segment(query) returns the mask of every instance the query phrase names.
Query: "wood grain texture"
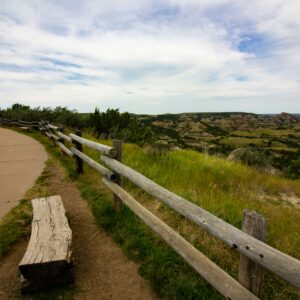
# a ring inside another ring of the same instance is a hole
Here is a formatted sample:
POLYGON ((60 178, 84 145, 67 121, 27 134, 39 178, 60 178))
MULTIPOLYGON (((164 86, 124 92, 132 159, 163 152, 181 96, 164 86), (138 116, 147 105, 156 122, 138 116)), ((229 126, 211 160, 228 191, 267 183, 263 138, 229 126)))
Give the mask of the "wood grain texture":
MULTIPOLYGON (((76 172, 78 175, 83 174, 83 161, 79 156, 75 156, 76 170, 76 172)), ((83 152, 83 147, 81 143, 74 139, 72 139, 72 142, 77 150, 80 152, 83 152)), ((80 138, 82 134, 81 131, 78 130, 74 132, 76 133, 75 137, 76 136, 80 138)))
POLYGON ((69 280, 69 278, 61 278, 67 276, 66 273, 70 269, 72 252, 71 248, 72 238, 72 232, 69 226, 66 216, 66 212, 63 206, 62 201, 60 196, 52 196, 45 198, 40 198, 32 200, 33 212, 32 230, 30 240, 26 252, 19 265, 19 269, 22 275, 31 285, 38 286, 44 286, 59 281, 69 280))
POLYGON ((111 147, 85 139, 79 136, 74 134, 70 134, 69 136, 74 140, 81 144, 91 148, 99 151, 102 153, 107 155, 111 157, 115 157, 117 153, 116 154, 116 150, 112 147, 111 147))
MULTIPOLYGON (((120 140, 115 139, 111 142, 113 142, 113 147, 116 151, 116 155, 115 159, 119 161, 120 162, 122 162, 122 141, 120 140)), ((122 206, 122 201, 115 193, 114 196, 114 207, 115 211, 120 211, 122 206)), ((115 183, 122 187, 123 185, 123 178, 120 174, 116 174, 116 178, 115 183)))
POLYGON ((113 159, 103 155, 101 157, 102 161, 114 171, 127 178, 138 186, 187 218, 205 229, 213 235, 252 260, 279 276, 294 286, 300 289, 300 261, 284 253, 277 250, 226 222, 187 200, 171 192, 157 184, 143 175, 113 159))
POLYGON ((242 300, 259 299, 238 282, 200 252, 198 250, 175 231, 163 222, 144 207, 118 185, 104 178, 101 180, 140 218, 157 233, 182 257, 205 279, 217 290, 228 299, 237 299, 242 300))
MULTIPOLYGON (((264 270, 262 266, 254 262, 246 256, 240 254, 239 277, 240 283, 248 289, 254 294, 259 297, 261 293, 262 288, 263 272, 264 270)), ((266 241, 267 237, 267 223, 265 217, 253 211, 248 210, 244 210, 243 215, 242 230, 247 233, 256 238, 262 241, 266 241)))

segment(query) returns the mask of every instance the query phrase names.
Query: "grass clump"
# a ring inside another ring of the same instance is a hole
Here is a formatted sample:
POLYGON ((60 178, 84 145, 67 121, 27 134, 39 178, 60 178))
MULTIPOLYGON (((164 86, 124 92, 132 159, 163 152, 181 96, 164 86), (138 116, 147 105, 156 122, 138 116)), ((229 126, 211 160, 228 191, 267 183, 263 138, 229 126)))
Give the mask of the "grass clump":
POLYGON ((30 203, 26 199, 22 199, 17 207, 13 208, 2 220, 0 224, 0 259, 3 254, 9 250, 12 245, 20 238, 28 234, 29 226, 31 222, 31 212, 30 203))

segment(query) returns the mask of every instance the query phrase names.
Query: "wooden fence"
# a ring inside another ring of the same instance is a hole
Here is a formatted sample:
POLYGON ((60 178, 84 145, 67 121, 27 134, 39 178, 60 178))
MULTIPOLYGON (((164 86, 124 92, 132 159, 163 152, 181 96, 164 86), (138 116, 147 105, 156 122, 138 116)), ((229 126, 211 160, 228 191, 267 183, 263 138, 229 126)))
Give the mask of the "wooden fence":
POLYGON ((158 234, 188 263, 217 290, 228 299, 258 299, 261 290, 262 276, 264 268, 280 277, 300 290, 300 261, 288 255, 273 248, 265 243, 266 237, 266 221, 263 216, 251 211, 244 210, 242 231, 198 206, 166 189, 129 167, 122 163, 122 143, 117 140, 113 140, 113 148, 84 138, 79 131, 66 135, 63 128, 52 125, 45 122, 33 123, 12 121, 0 119, 0 123, 7 125, 27 126, 41 131, 60 148, 64 154, 74 158, 76 166, 76 173, 83 174, 83 161, 103 175, 102 182, 114 193, 114 207, 117 212, 124 202, 137 216, 158 234), (239 282, 233 278, 166 224, 135 200, 123 187, 122 177, 126 178, 151 195, 209 232, 218 239, 240 252, 239 282), (100 164, 83 153, 83 145, 101 153, 101 160, 107 167, 100 164), (66 147, 67 142, 70 148, 66 147))

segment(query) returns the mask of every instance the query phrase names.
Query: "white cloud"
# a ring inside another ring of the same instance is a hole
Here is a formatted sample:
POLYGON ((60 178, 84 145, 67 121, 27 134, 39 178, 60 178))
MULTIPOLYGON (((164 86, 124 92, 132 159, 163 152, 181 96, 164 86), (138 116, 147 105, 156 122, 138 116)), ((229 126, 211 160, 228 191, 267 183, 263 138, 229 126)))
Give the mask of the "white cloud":
POLYGON ((300 102, 296 101, 300 91, 300 64, 299 57, 300 3, 291 0, 239 1, 218 0, 214 1, 179 0, 150 1, 62 1, 58 2, 42 1, 4 1, 0 9, 0 107, 6 106, 20 100, 33 105, 65 105, 85 111, 92 110, 95 105, 105 108, 113 106, 134 112, 150 113, 172 111, 227 110, 229 102, 231 110, 252 110, 258 112, 286 111, 288 107, 295 112, 300 112, 300 102), (277 105, 265 107, 273 99, 277 105))

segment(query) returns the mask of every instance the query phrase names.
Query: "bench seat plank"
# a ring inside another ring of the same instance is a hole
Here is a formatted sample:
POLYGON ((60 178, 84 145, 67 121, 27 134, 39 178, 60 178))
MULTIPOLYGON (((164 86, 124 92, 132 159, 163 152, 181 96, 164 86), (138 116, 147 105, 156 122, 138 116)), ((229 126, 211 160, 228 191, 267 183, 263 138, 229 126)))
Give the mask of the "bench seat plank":
POLYGON ((24 278, 30 281, 31 285, 36 286, 40 286, 51 285, 51 282, 69 280, 66 275, 72 264, 71 259, 72 252, 71 248, 72 238, 72 232, 69 226, 64 207, 60 196, 51 196, 44 198, 40 198, 32 200, 33 212, 32 230, 30 240, 26 252, 19 265, 19 269, 24 278))

